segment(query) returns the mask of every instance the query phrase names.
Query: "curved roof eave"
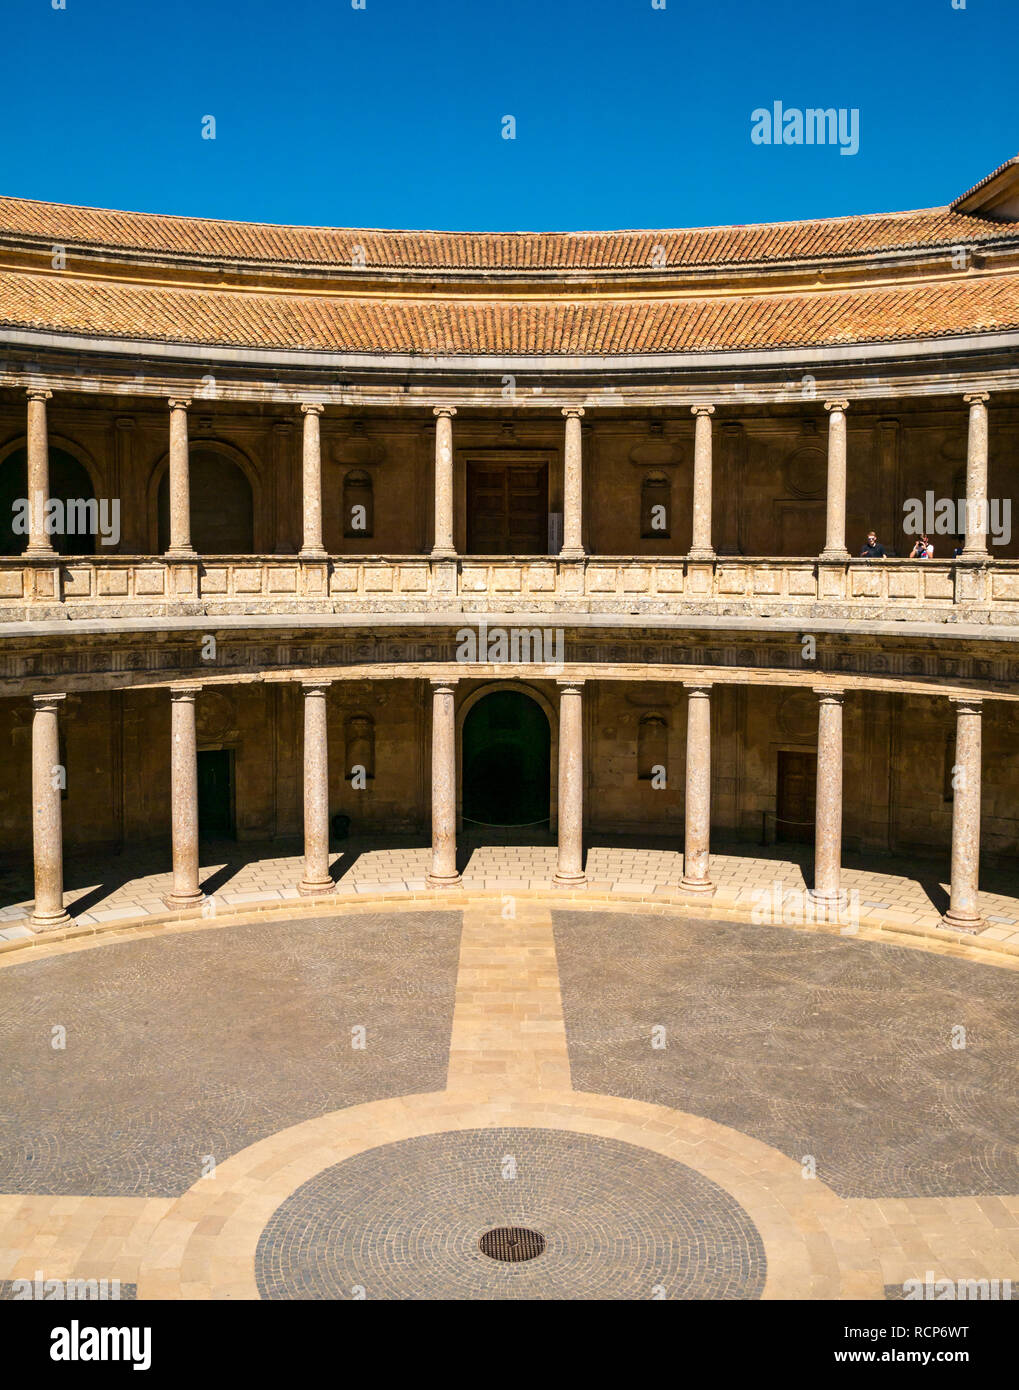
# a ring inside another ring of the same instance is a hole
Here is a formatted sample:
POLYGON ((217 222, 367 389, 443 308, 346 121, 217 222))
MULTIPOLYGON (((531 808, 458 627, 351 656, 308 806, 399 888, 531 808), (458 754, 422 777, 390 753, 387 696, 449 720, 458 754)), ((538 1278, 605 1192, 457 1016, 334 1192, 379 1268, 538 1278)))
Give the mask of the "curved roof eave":
POLYGON ((1006 331, 826 345, 649 353, 563 354, 442 354, 339 351, 196 344, 96 336, 0 326, 0 345, 45 351, 91 353, 101 357, 182 362, 199 366, 220 362, 236 368, 268 368, 332 372, 377 370, 393 373, 497 374, 507 371, 548 374, 594 374, 638 372, 672 373, 706 369, 730 371, 755 368, 765 370, 789 366, 836 366, 950 357, 962 358, 976 353, 1019 352, 1019 327, 1006 331))

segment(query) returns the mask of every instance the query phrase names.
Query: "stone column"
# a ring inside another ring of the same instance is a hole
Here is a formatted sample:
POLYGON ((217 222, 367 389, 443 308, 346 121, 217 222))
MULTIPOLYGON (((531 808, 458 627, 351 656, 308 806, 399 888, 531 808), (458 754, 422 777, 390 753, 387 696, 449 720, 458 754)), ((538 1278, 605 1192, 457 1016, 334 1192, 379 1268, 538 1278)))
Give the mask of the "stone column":
POLYGON ((199 851, 196 702, 201 687, 196 685, 170 687, 171 709, 171 804, 173 883, 172 891, 164 900, 171 909, 192 907, 204 899, 199 884, 199 851))
POLYGON ((711 416, 715 407, 707 404, 698 404, 691 407, 695 423, 692 541, 688 557, 692 560, 712 560, 715 555, 712 540, 712 434, 711 416))
POLYGON ((323 405, 316 403, 303 403, 300 409, 304 417, 302 455, 303 462, 302 477, 303 535, 300 558, 321 560, 327 556, 323 543, 322 508, 321 452, 319 416, 323 413, 323 405))
POLYGON ((62 827, 61 791, 65 780, 61 777, 58 715, 60 703, 67 697, 63 694, 33 696, 32 753, 33 838, 35 900, 30 926, 33 931, 41 932, 68 925, 71 919, 63 907, 62 827))
POLYGON ((834 912, 839 907, 842 834, 843 740, 843 691, 818 687, 815 692, 819 698, 819 717, 817 759, 814 885, 810 893, 811 899, 834 912))
POLYGON ((988 526, 987 502, 988 484, 988 424, 986 403, 990 397, 985 391, 964 395, 964 400, 969 406, 968 446, 966 480, 966 521, 964 547, 960 558, 978 561, 986 559, 988 552, 987 532, 988 526))
POLYGON ((847 454, 845 413, 849 406, 848 400, 838 399, 825 402, 825 408, 829 413, 827 480, 826 541, 820 559, 840 562, 849 558, 845 537, 846 521, 847 454))
POLYGON ((688 684, 686 770, 684 871, 680 886, 685 892, 710 893, 715 889, 710 876, 711 713, 710 704, 711 683, 688 684))
POLYGON ((53 396, 49 390, 29 388, 27 394, 27 498, 29 505, 29 538, 24 555, 30 559, 52 559, 56 553, 45 527, 45 512, 49 494, 49 473, 47 411, 46 402, 53 396))
POLYGON ((454 407, 440 406, 432 409, 436 419, 434 481, 434 541, 431 553, 432 558, 453 558, 456 554, 454 542, 453 501, 454 486, 453 467, 452 417, 457 413, 454 407))
POLYGON ((169 456, 169 511, 170 539, 166 557, 171 559, 192 560, 197 558, 191 542, 190 521, 189 455, 187 411, 191 403, 190 399, 171 398, 169 402, 170 415, 169 456))
POLYGON ((554 885, 562 887, 580 886, 586 882, 583 864, 583 722, 582 681, 558 680, 560 693, 558 758, 558 851, 554 885))
POLYGON ((456 755, 455 696, 456 680, 431 680, 432 702, 431 804, 432 860, 426 883, 431 888, 456 886, 462 881, 456 865, 456 755))
POLYGON ((984 925, 978 899, 981 799, 982 699, 952 697, 957 719, 956 762, 952 770, 953 798, 950 906, 943 918, 944 925, 957 930, 977 931, 984 925))
POLYGON ((564 509, 563 540, 560 555, 563 559, 574 560, 582 558, 585 554, 582 538, 583 486, 582 453, 582 431, 581 420, 585 411, 580 407, 563 407, 562 413, 566 420, 565 431, 563 501, 564 509))
POLYGON ((304 696, 304 729, 303 746, 304 768, 304 833, 305 859, 303 876, 296 888, 303 897, 334 891, 334 885, 329 866, 329 796, 327 698, 330 681, 310 680, 301 682, 304 696))

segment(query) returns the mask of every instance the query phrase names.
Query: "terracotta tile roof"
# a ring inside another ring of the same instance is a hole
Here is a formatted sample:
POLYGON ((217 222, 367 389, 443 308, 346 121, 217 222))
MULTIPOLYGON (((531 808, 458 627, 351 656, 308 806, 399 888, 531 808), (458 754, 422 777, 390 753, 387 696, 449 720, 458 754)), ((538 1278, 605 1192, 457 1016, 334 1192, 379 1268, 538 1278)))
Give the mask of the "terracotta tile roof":
POLYGON ((252 290, 168 286, 0 270, 0 323, 13 327, 180 343, 383 353, 448 354, 610 354, 765 348, 905 340, 1019 328, 1019 274, 1000 274, 930 283, 782 293, 685 297, 558 298, 536 299, 420 297, 279 293, 252 290))
POLYGON ((970 200, 979 192, 997 180, 1005 171, 1019 167, 1019 154, 1005 161, 953 201, 951 207, 953 211, 970 200))
POLYGON ((475 271, 598 271, 654 269, 663 257, 668 268, 749 265, 835 259, 1010 239, 1019 243, 1019 224, 996 223, 943 208, 912 212, 866 215, 809 221, 680 230, 548 233, 471 233, 294 227, 104 210, 0 197, 0 245, 26 239, 48 247, 54 244, 204 260, 255 263, 270 266, 315 266, 350 271, 361 247, 367 269, 475 271))

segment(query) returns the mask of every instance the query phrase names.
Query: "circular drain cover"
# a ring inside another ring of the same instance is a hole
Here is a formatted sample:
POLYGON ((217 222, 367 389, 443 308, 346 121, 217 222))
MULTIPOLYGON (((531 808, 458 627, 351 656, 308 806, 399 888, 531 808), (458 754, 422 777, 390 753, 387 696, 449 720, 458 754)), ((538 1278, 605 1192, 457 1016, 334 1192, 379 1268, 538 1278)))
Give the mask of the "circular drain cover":
POLYGON ((487 1232, 480 1238, 479 1245, 482 1252, 491 1258, 507 1262, 524 1262, 535 1258, 543 1253, 546 1247, 545 1238, 538 1232, 524 1228, 512 1227, 500 1227, 487 1232))

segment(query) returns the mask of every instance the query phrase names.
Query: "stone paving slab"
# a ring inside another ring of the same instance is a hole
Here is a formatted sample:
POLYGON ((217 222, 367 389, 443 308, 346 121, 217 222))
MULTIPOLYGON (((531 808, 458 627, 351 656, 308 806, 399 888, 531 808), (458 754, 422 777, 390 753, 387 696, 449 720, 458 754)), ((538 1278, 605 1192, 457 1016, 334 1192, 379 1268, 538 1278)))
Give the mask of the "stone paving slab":
MULTIPOLYGON (((135 853, 68 867, 65 903, 75 920, 86 925, 166 914, 164 896, 173 885, 168 863, 158 853, 135 853)), ((948 883, 927 863, 886 860, 887 872, 845 864, 842 879, 846 893, 858 893, 861 920, 937 928, 948 901, 948 883)), ((206 892, 227 905, 297 898, 296 885, 304 869, 300 853, 280 854, 278 844, 213 846, 203 854, 202 879, 206 892)), ((803 870, 810 858, 801 847, 777 847, 765 855, 745 845, 735 854, 722 847, 711 859, 717 905, 743 904, 750 914, 762 902, 762 892, 778 898, 791 889, 802 895, 808 884, 803 870)), ((430 861, 429 849, 422 845, 352 841, 330 855, 338 892, 351 891, 361 896, 423 890, 430 861)), ((607 891, 643 895, 675 893, 682 875, 682 856, 678 851, 595 843, 588 849, 586 867, 589 883, 607 891)), ((551 888, 556 849, 551 845, 484 845, 474 848, 463 871, 464 889, 508 892, 551 888)), ((986 924, 979 937, 1019 947, 1019 874, 999 876, 1010 891, 980 893, 986 924)), ((22 937, 31 908, 30 887, 21 874, 0 874, 0 901, 21 891, 22 897, 0 909, 0 943, 22 937)))

